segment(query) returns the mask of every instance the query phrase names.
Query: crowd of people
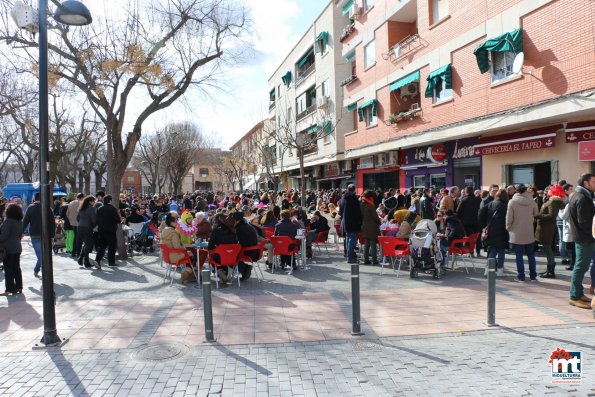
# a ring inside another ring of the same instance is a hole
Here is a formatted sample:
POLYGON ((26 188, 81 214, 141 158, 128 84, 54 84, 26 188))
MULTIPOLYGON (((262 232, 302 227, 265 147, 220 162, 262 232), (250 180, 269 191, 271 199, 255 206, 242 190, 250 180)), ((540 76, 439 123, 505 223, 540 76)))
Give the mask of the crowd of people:
MULTIPOLYGON (((352 184, 346 190, 336 189, 307 191, 303 201, 298 191, 228 193, 199 191, 182 195, 143 195, 121 194, 118 201, 101 191, 93 195, 78 194, 74 197, 57 199, 53 210, 56 220, 50 218, 52 231, 59 225, 65 232, 65 250, 84 268, 100 268, 106 254, 108 266, 117 266, 116 255, 119 226, 142 225, 141 237, 159 237, 161 243, 176 249, 189 248, 196 239, 208 241, 208 249, 212 250, 220 244, 239 244, 244 247, 257 245, 272 235, 295 238, 300 228, 306 230, 306 255, 312 257, 312 244, 321 232, 326 236, 333 222, 337 234, 344 236, 344 256, 350 264, 358 261, 358 251, 363 252, 363 264, 379 264, 378 238, 382 234, 407 239, 418 222, 423 219, 435 222, 440 240, 440 251, 447 252, 451 242, 466 236, 478 236, 474 256, 481 257, 484 251, 497 261, 497 276, 504 276, 505 253, 515 253, 517 271, 516 280, 526 281, 524 258, 528 260, 530 281, 537 281, 535 249, 542 250, 547 260, 547 270, 539 276, 546 278, 556 278, 556 253, 571 272, 570 304, 588 309, 590 298, 584 294, 582 283, 585 275, 591 265, 591 294, 595 286, 595 266, 590 264, 595 250, 593 232, 595 176, 586 173, 579 179, 576 187, 562 180, 541 191, 532 186, 516 185, 503 188, 494 184, 484 191, 466 187, 411 189, 402 192, 398 190, 366 190, 360 197, 352 184), (358 248, 360 238, 364 243, 358 248)), ((41 225, 39 193, 24 215, 18 204, 3 203, 5 220, 0 228, 0 247, 4 248, 4 267, 6 275, 6 294, 21 293, 22 277, 18 258, 21 251, 20 236, 27 231, 38 259, 34 268, 34 275, 39 278, 41 249, 41 225)), ((293 256, 281 256, 280 266, 292 270, 297 266, 293 256)), ((245 280, 251 276, 251 265, 239 263, 239 276, 245 280)), ((207 257, 190 249, 194 262, 201 266, 207 257)), ((268 266, 272 266, 272 244, 266 243, 268 266)), ((224 282, 229 276, 228 269, 220 267, 218 277, 224 282)))

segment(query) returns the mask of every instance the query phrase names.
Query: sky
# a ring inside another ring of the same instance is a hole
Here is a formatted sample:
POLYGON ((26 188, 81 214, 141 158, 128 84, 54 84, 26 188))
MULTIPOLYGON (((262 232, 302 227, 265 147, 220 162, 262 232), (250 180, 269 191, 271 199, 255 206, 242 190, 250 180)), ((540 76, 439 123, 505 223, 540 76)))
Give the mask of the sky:
POLYGON ((219 142, 220 147, 227 149, 236 142, 255 125, 268 115, 268 79, 329 2, 325 0, 246 0, 247 5, 251 10, 251 16, 254 23, 254 33, 253 40, 256 53, 254 57, 231 69, 227 85, 234 88, 225 95, 217 97, 218 101, 211 101, 203 112, 194 114, 191 120, 201 125, 206 132, 214 134, 219 142))

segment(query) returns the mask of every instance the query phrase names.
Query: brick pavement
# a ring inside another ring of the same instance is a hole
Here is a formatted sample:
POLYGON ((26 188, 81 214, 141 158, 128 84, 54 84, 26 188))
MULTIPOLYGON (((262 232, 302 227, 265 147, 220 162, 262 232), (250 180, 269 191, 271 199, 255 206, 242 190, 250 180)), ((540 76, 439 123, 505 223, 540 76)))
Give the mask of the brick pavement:
MULTIPOLYGON (((266 273, 264 283, 252 278, 241 287, 231 286, 213 292, 216 346, 205 346, 201 291, 195 284, 167 286, 162 284, 163 271, 155 256, 136 256, 120 269, 80 270, 72 259, 58 255, 55 260, 58 334, 69 341, 60 349, 47 352, 31 351, 42 331, 40 281, 32 277, 33 253, 27 246, 22 258, 25 280, 25 296, 0 300, 0 374, 0 395, 178 395, 207 393, 221 395, 418 395, 425 390, 444 395, 521 395, 529 387, 537 387, 532 394, 559 393, 559 389, 551 388, 539 357, 558 343, 568 348, 578 345, 587 356, 592 354, 595 324, 589 312, 571 307, 567 303, 568 272, 561 271, 559 279, 530 284, 513 282, 511 277, 498 280, 497 320, 506 330, 485 330, 485 282, 479 270, 468 275, 460 268, 438 281, 424 276, 412 281, 405 272, 398 278, 390 271, 380 278, 378 267, 361 266, 363 337, 351 337, 350 270, 337 253, 314 261, 312 270, 291 275, 266 273), (188 355, 167 363, 138 362, 129 358, 137 348, 170 342, 182 343, 191 349, 188 355), (518 367, 522 364, 523 343, 533 346, 538 341, 539 349, 526 346, 537 368, 528 370, 539 377, 528 379, 518 367), (450 364, 457 354, 473 364, 450 364), (494 341, 490 356, 484 348, 487 340, 494 341), (26 374, 19 382, 7 375, 26 374), (510 385, 495 380, 502 374, 510 385), (510 350, 515 343, 519 351, 510 350), (494 380, 486 372, 496 375, 494 380)), ((590 391, 584 382, 575 395, 585 395, 590 391)))

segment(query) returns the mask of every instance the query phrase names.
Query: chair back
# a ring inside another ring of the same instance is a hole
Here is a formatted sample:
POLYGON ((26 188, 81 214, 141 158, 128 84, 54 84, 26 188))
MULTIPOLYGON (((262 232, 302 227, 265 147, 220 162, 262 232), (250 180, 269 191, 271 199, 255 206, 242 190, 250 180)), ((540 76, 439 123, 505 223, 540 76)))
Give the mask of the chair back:
POLYGON ((221 244, 214 249, 209 251, 210 263, 219 266, 236 266, 239 261, 239 257, 242 247, 238 244, 221 244), (215 262, 213 257, 213 253, 219 255, 219 261, 215 262))
POLYGON ((378 240, 382 250, 383 255, 388 257, 397 256, 397 249, 401 248, 402 249, 406 249, 408 246, 408 242, 405 240, 390 236, 379 236, 378 240))
POLYGON ((326 243, 328 240, 329 231, 322 231, 318 233, 316 239, 312 242, 315 243, 326 243))
POLYGON ((184 249, 175 249, 171 248, 164 244, 159 245, 163 260, 163 262, 174 265, 189 264, 191 263, 188 252, 184 249), (179 253, 185 256, 177 261, 170 260, 170 253, 179 253))
POLYGON ((343 236, 340 225, 334 225, 335 230, 338 237, 343 238, 343 236))
POLYGON ((361 245, 365 244, 365 240, 362 235, 361 233, 359 234, 358 235, 358 241, 360 245, 361 245))
POLYGON ((270 239, 271 244, 273 245, 274 251, 274 255, 292 255, 297 253, 298 249, 297 250, 298 245, 297 241, 292 238, 288 236, 272 236, 270 239), (295 245, 294 249, 290 249, 290 245, 295 245))
POLYGON ((470 253, 470 238, 468 237, 465 237, 461 238, 452 240, 449 246, 449 254, 452 253, 459 255, 470 253))
POLYGON ((474 233, 469 236, 468 235, 469 241, 469 249, 472 254, 475 250, 475 247, 478 239, 480 235, 480 233, 474 233))
POLYGON ((270 237, 274 236, 275 228, 273 227, 265 227, 264 230, 266 239, 270 239, 270 237))
POLYGON ((256 262, 262 259, 264 252, 265 248, 266 240, 262 240, 258 245, 242 247, 240 254, 240 261, 245 262, 256 262), (258 251, 258 258, 257 260, 253 260, 252 258, 247 255, 247 252, 255 252, 253 251, 258 251))

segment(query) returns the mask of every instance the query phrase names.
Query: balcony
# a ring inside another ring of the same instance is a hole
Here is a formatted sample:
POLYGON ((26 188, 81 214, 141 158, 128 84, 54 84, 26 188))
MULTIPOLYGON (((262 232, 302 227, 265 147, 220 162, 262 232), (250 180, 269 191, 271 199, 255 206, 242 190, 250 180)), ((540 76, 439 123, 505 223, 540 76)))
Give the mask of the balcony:
POLYGON ((411 54, 421 48, 424 44, 419 34, 415 33, 415 34, 410 35, 400 41, 389 49, 388 53, 383 53, 381 57, 385 60, 390 60, 391 62, 395 62, 404 57, 411 54))
POLYGON ((306 110, 296 115, 296 121, 298 121, 311 114, 317 109, 317 107, 316 103, 313 103, 313 104, 306 108, 306 110))
POLYGON ((341 87, 348 85, 352 83, 359 78, 354 74, 339 82, 341 87))
POLYGON ((341 35, 339 41, 342 42, 346 40, 355 30, 355 24, 353 23, 354 24, 350 24, 344 27, 341 35))
POLYGON ((315 68, 315 63, 313 63, 307 68, 303 71, 298 70, 297 77, 295 82, 295 86, 296 88, 310 75, 315 71, 316 67, 315 68))
POLYGON ((309 145, 305 147, 304 146, 303 153, 304 156, 313 154, 317 153, 318 149, 318 147, 317 142, 314 142, 309 145))

